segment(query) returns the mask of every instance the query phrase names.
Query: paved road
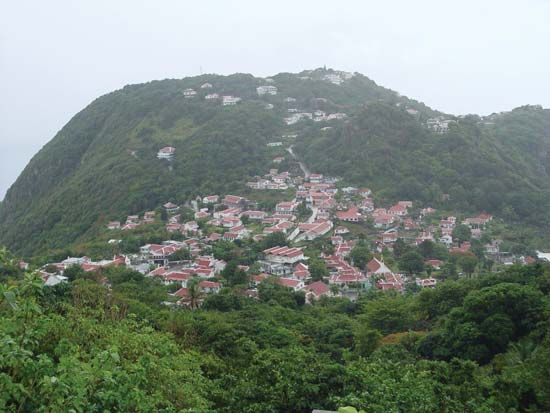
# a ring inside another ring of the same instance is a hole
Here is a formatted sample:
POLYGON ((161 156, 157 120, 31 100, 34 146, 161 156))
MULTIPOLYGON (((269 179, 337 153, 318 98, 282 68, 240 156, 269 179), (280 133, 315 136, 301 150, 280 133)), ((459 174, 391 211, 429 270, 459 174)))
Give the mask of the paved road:
POLYGON ((318 213, 318 209, 315 207, 311 207, 312 213, 312 215, 308 218, 307 223, 311 223, 315 222, 318 213))
POLYGON ((304 163, 299 160, 293 150, 293 145, 291 145, 291 146, 287 148, 287 150, 298 163, 300 167, 304 174, 304 177, 307 179, 311 173, 310 172, 308 168, 306 167, 304 163))

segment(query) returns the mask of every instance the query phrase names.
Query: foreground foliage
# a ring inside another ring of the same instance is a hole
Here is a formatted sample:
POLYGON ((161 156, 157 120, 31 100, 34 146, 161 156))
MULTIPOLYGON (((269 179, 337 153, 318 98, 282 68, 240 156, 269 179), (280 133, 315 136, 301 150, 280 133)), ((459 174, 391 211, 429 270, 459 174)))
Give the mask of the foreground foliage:
POLYGON ((340 299, 330 299, 308 306, 280 286, 261 292, 259 301, 250 301, 237 290, 226 290, 207 299, 201 310, 172 310, 161 306, 157 298, 164 287, 124 269, 112 269, 105 273, 112 287, 107 288, 85 274, 75 274, 73 282, 47 288, 32 274, 9 279, 0 290, 0 411, 38 412, 62 411, 207 412, 308 412, 315 408, 335 409, 349 405, 365 412, 542 412, 550 410, 549 378, 550 364, 549 304, 550 266, 537 264, 527 267, 514 267, 501 274, 449 282, 411 296, 371 292, 354 303, 340 299))

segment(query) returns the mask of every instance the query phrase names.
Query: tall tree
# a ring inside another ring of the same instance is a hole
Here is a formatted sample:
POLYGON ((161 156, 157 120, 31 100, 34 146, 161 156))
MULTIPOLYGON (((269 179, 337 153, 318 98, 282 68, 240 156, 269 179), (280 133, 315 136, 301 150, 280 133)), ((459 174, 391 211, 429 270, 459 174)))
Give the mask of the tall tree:
POLYGON ((418 252, 414 251, 409 251, 402 256, 399 260, 399 268, 404 271, 410 276, 420 273, 424 270, 424 260, 422 256, 418 252))

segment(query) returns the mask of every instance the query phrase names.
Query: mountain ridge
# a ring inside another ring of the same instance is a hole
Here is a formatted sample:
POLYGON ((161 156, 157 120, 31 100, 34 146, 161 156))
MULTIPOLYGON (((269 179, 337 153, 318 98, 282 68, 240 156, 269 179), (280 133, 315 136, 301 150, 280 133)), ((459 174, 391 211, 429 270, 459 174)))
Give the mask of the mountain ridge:
MULTIPOLYGON (((524 113, 497 115, 459 118, 436 111, 421 103, 379 86, 366 76, 330 70, 317 69, 296 74, 281 73, 269 78, 257 78, 249 74, 221 75, 204 75, 181 79, 170 79, 126 86, 96 99, 76 115, 32 159, 8 192, 0 207, 0 241, 16 251, 27 254, 65 246, 78 239, 104 218, 151 209, 166 201, 183 202, 192 196, 240 190, 247 178, 262 173, 277 151, 266 146, 270 140, 278 140, 290 131, 298 133, 297 144, 298 153, 319 172, 336 172, 350 182, 367 185, 392 187, 401 177, 388 174, 379 179, 374 169, 368 173, 358 172, 362 148, 373 145, 360 139, 365 133, 376 137, 378 143, 392 139, 394 146, 375 148, 391 160, 393 151, 401 161, 403 173, 421 173, 419 158, 434 158, 439 147, 448 152, 461 146, 448 139, 449 133, 468 148, 467 157, 481 147, 485 152, 477 164, 495 161, 499 166, 490 173, 511 175, 503 166, 506 161, 496 154, 503 150, 515 161, 514 168, 526 166, 525 179, 512 179, 506 184, 525 185, 534 193, 539 184, 546 195, 550 190, 533 177, 535 170, 547 173, 545 167, 548 141, 541 137, 547 126, 546 120, 534 131, 524 124, 524 113), (347 119, 319 122, 304 120, 286 126, 285 121, 295 113, 288 109, 308 113, 344 113, 347 119), (426 120, 437 117, 446 118, 453 122, 460 118, 459 127, 452 125, 448 133, 436 134, 426 128, 426 120), (233 95, 242 99, 236 106, 223 106, 218 99, 206 101, 206 94, 233 95), (164 146, 174 146, 177 154, 171 163, 156 159, 156 151, 164 146), (276 85, 277 94, 259 96, 256 87, 276 85), (337 149, 325 137, 349 134, 337 149), (330 166, 330 159, 349 164, 346 171, 330 166), (518 129, 532 142, 527 144, 516 136, 518 129), (190 88, 197 94, 189 98, 182 93, 190 88), (349 158, 356 159, 357 165, 350 165, 349 158), (402 151, 414 152, 417 159, 402 151), (448 145, 436 144, 443 139, 448 145), (501 143, 498 136, 507 137, 501 143), (200 88, 209 83, 211 88, 200 88)), ((444 169, 437 165, 427 177, 419 181, 421 186, 444 169)), ((413 191, 387 191, 388 199, 413 191)), ((450 174, 465 170, 458 165, 453 165, 450 174)), ((530 116, 534 108, 523 108, 530 116)), ((421 196, 423 202, 433 201, 428 197, 421 196)), ((540 109, 547 119, 547 110, 540 109)), ((521 210, 519 220, 526 214, 521 210)))

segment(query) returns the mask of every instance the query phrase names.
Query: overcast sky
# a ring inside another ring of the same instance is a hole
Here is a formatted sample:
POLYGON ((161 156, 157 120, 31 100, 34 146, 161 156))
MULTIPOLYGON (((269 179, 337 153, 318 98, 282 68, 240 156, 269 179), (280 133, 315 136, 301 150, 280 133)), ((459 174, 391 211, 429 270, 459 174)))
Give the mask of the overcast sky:
POLYGON ((244 72, 265 76, 284 71, 293 72, 323 66, 363 73, 378 83, 424 102, 437 109, 456 114, 471 113, 487 114, 527 104, 540 104, 550 108, 550 0, 389 1, 301 0, 265 2, 260 0, 224 1, 53 0, 49 1, 5 0, 0 15, 0 199, 33 155, 77 112, 98 96, 128 84, 166 78, 179 78, 204 72, 225 74, 244 72))

